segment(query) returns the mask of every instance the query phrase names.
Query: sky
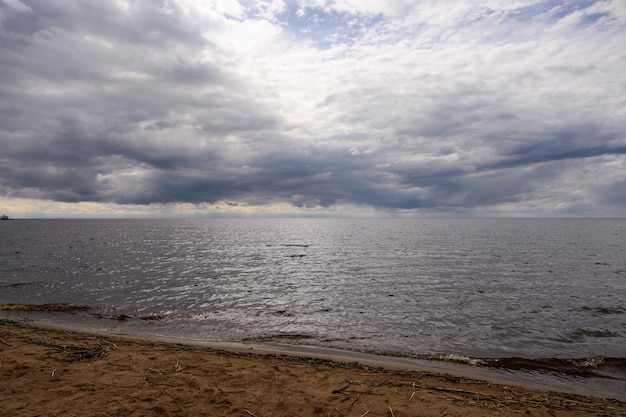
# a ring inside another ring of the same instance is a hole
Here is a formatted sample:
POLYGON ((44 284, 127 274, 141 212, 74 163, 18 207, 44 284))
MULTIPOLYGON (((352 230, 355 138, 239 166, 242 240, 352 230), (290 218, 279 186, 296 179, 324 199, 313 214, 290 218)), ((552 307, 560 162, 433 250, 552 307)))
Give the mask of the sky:
POLYGON ((557 0, 262 0, 0 0, 0 213, 15 217, 304 216, 626 217, 626 0, 557 0))

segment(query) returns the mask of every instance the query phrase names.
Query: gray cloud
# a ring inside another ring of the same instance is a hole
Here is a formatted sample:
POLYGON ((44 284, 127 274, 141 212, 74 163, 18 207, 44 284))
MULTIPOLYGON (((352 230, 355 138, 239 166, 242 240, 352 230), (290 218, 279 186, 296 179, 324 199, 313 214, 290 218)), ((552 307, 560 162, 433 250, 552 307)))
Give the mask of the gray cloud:
POLYGON ((184 2, 129 2, 126 10, 112 2, 87 1, 74 3, 24 0, 18 3, 0 2, 0 193, 6 198, 141 205, 179 203, 267 206, 280 202, 297 208, 351 205, 387 210, 424 210, 428 212, 564 214, 575 212, 598 215, 625 213, 626 199, 621 191, 626 163, 626 86, 622 73, 626 60, 623 44, 626 19, 617 2, 589 2, 576 9, 562 2, 557 15, 540 8, 496 9, 475 15, 459 7, 445 16, 429 1, 419 10, 398 4, 388 10, 338 10, 323 28, 323 12, 311 6, 301 9, 315 14, 323 41, 311 43, 305 26, 307 17, 289 18, 298 9, 278 10, 270 22, 249 10, 248 19, 211 9, 194 9, 184 2), (332 34, 350 19, 361 19, 348 44, 332 34), (581 182, 575 172, 586 167, 597 174, 581 182))

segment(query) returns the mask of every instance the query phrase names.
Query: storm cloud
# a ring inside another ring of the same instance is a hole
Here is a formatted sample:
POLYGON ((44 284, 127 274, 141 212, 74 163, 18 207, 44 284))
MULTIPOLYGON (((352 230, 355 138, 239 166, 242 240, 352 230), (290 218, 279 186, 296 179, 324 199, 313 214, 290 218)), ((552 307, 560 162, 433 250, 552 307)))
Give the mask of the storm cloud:
POLYGON ((626 47, 626 6, 623 1, 507 1, 455 2, 423 1, 364 2, 359 0, 287 1, 94 1, 0 0, 0 209, 19 216, 22 211, 37 213, 37 203, 60 204, 68 214, 83 212, 82 204, 103 204, 119 213, 136 206, 156 211, 194 206, 199 213, 234 210, 328 213, 365 210, 389 214, 626 216, 626 47))

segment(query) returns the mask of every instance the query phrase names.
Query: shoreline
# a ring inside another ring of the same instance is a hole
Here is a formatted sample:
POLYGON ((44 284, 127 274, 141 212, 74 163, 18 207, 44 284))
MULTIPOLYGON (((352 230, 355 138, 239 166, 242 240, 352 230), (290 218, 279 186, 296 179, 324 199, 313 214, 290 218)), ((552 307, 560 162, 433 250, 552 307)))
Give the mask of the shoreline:
POLYGON ((5 383, 0 388, 0 414, 16 416, 45 415, 49 416, 74 415, 94 416, 107 415, 207 415, 272 416, 304 415, 355 416, 376 415, 467 416, 523 414, 537 416, 602 415, 626 415, 626 402, 573 394, 517 387, 429 370, 406 370, 401 363, 396 369, 368 364, 316 358, 306 351, 299 356, 255 346, 241 345, 239 350, 227 345, 208 347, 201 344, 132 339, 121 336, 107 336, 0 319, 0 375, 5 383))
MULTIPOLYGON (((359 351, 318 345, 298 344, 285 344, 278 341, 214 341, 151 333, 128 333, 128 329, 107 326, 93 327, 91 322, 63 321, 59 323, 49 320, 57 314, 50 315, 50 311, 59 311, 68 313, 73 317, 85 308, 71 305, 60 304, 38 305, 16 305, 20 312, 28 313, 17 321, 33 324, 38 327, 125 339, 140 342, 157 342, 185 345, 220 350, 266 355, 282 355, 353 363, 392 370, 406 370, 431 372, 479 380, 502 385, 508 385, 527 389, 556 392, 616 400, 626 402, 626 394, 616 386, 606 384, 610 379, 583 377, 578 378, 571 375, 551 371, 547 368, 537 368, 519 369, 502 367, 498 368, 489 366, 471 364, 474 360, 482 362, 487 360, 479 358, 469 358, 453 355, 451 359, 424 358, 396 355, 392 353, 359 351), (43 314, 37 317, 37 313, 43 314)), ((518 358, 523 362, 529 363, 527 359, 518 358)))

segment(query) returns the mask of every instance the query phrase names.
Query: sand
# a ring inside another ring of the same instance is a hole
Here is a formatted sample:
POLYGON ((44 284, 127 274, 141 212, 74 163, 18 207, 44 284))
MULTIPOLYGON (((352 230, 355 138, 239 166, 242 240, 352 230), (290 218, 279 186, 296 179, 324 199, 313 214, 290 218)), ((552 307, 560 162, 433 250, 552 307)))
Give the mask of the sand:
POLYGON ((244 417, 293 416, 438 416, 626 416, 626 403, 617 401, 569 394, 531 390, 429 372, 388 370, 326 360, 276 355, 264 355, 179 344, 129 340, 46 328, 27 323, 0 320, 0 416, 240 416, 244 417))

